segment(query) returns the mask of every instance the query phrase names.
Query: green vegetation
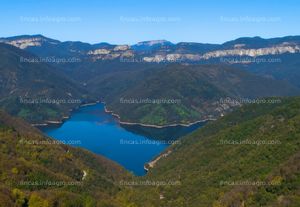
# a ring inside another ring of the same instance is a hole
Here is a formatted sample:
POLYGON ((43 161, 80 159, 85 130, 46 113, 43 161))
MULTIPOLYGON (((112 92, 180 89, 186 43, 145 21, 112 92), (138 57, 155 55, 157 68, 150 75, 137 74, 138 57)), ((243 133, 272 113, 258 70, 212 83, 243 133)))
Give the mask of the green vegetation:
POLYGON ((61 73, 55 68, 44 62, 39 62, 39 58, 27 52, 6 44, 0 44, 0 69, 1 75, 0 98, 0 107, 11 114, 21 117, 32 123, 42 123, 48 120, 54 121, 61 120, 63 116, 69 115, 69 110, 74 109, 84 102, 92 100, 85 90, 80 87, 73 81, 61 73), (38 62, 27 62, 35 60, 38 62))
POLYGON ((285 99, 282 104, 264 105, 249 105, 241 108, 217 121, 210 123, 204 127, 188 136, 181 139, 181 144, 175 145, 166 150, 173 151, 170 155, 160 160, 141 181, 177 181, 181 185, 141 186, 123 191, 119 195, 121 200, 135 206, 193 207, 210 206, 218 207, 247 206, 255 207, 266 206, 300 206, 300 200, 300 127, 300 98, 285 99), (242 144, 229 144, 234 142, 242 144))
POLYGON ((219 207, 245 206, 256 207, 276 207, 289 206, 296 207, 300 205, 300 104, 300 98, 287 98, 276 104, 253 104, 242 107, 216 121, 210 123, 180 140, 179 144, 173 145, 165 151, 171 152, 168 156, 161 158, 145 177, 134 177, 114 163, 104 158, 81 149, 59 144, 48 145, 36 144, 28 144, 29 141, 39 141, 47 139, 39 131, 20 120, 1 112, 0 127, 0 198, 2 206, 115 206, 122 207, 135 206, 156 207, 160 206, 169 207, 204 207, 208 206, 219 207), (49 185, 49 182, 65 181, 54 185, 49 185), (134 182, 143 184, 131 186, 127 183, 134 182), (161 184, 147 185, 146 182, 155 182, 161 184), (87 177, 83 179, 83 171, 87 171, 87 177), (29 184, 38 182, 43 184, 37 185, 29 184), (80 184, 65 185, 71 182, 80 184))
MULTIPOLYGON (((167 149, 168 155, 159 160, 145 177, 134 177, 118 165, 113 162, 82 149, 59 144, 40 144, 46 140, 50 142, 40 131, 21 120, 10 116, 4 112, 0 112, 0 207, 15 206, 29 207, 40 206, 71 206, 162 207, 233 207, 238 206, 265 207, 300 206, 300 98, 285 98, 282 103, 270 104, 252 104, 242 107, 180 140, 180 144, 174 145, 167 149), (132 186, 120 185, 121 181, 134 181, 138 182, 153 181, 164 181, 166 185, 148 185, 132 186)), ((212 65, 178 65, 122 64, 118 62, 82 63, 82 67, 94 71, 75 70, 77 78, 87 72, 89 77, 82 77, 81 81, 86 82, 87 92, 67 77, 48 64, 21 62, 20 58, 37 58, 27 52, 5 44, 0 44, 0 68, 1 72, 0 107, 9 113, 23 118, 32 123, 39 123, 49 120, 59 120, 80 104, 24 103, 21 99, 29 101, 47 99, 56 99, 65 100, 72 99, 89 100, 96 95, 106 102, 108 108, 121 116, 121 121, 137 122, 160 125, 176 123, 187 123, 206 118, 217 117, 224 111, 231 110, 233 106, 225 107, 218 102, 220 98, 230 97, 234 98, 294 95, 299 92, 288 84, 256 76, 228 66, 212 65), (121 103, 120 98, 126 99, 149 100, 169 99, 181 101, 175 104, 121 103)))
POLYGON ((219 102, 220 98, 253 98, 271 96, 287 96, 300 94, 299 89, 284 82, 261 77, 229 66, 219 65, 200 65, 137 63, 123 63, 117 60, 97 61, 89 61, 83 58, 83 62, 68 64, 57 64, 44 62, 29 52, 6 44, 0 43, 0 65, 1 77, 0 96, 0 107, 9 113, 23 118, 32 123, 43 123, 47 121, 60 121, 64 116, 68 116, 71 110, 77 107, 81 104, 98 100, 105 101, 108 109, 113 111, 121 117, 121 121, 128 122, 134 122, 146 124, 163 125, 178 123, 185 124, 200 120, 216 118, 221 114, 231 110, 233 106, 229 104, 223 104, 219 102), (150 103, 146 101, 170 101, 174 103, 150 103), (127 103, 128 100, 136 100, 141 103, 127 103), (62 71, 66 72, 65 67, 72 71, 64 74, 62 71), (121 99, 126 100, 121 103, 121 99))
POLYGON ((260 98, 274 96, 286 96, 299 94, 299 90, 296 89, 283 82, 262 78, 229 66, 211 65, 181 65, 177 64, 154 66, 152 68, 141 64, 140 67, 145 69, 133 69, 133 71, 127 70, 104 74, 101 78, 97 77, 88 82, 88 86, 89 90, 103 97, 108 109, 121 116, 121 121, 142 123, 146 124, 163 125, 178 123, 187 124, 195 121, 214 118, 218 118, 220 114, 231 110, 235 104, 225 103, 220 103, 220 98, 224 99, 230 96, 232 99, 247 98, 260 98), (162 101, 168 100, 174 103, 148 103, 147 101, 153 102, 157 100, 162 101))
POLYGON ((19 206, 38 207, 47 206, 119 206, 118 202, 114 197, 122 188, 116 184, 119 180, 128 179, 131 175, 122 168, 113 162, 82 149, 72 147, 54 142, 54 140, 44 137, 41 132, 22 121, 11 117, 4 112, 0 112, 0 202, 0 207, 19 206), (83 180, 84 170, 87 174, 83 180))

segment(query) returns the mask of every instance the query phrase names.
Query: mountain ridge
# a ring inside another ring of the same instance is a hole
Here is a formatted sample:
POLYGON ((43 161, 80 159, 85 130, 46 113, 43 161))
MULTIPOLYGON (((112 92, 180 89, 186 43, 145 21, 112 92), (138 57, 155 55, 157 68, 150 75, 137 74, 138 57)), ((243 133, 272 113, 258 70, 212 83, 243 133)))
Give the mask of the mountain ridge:
POLYGON ((271 105, 251 104, 246 105, 190 134, 180 139, 180 144, 173 145, 161 153, 161 157, 149 171, 145 177, 141 178, 140 182, 164 180, 178 182, 178 186, 167 182, 167 185, 147 186, 141 185, 134 189, 127 189, 119 194, 121 199, 129 205, 176 207, 188 206, 193 207, 223 207, 238 206, 265 207, 300 206, 299 195, 300 164, 299 141, 300 136, 298 127, 300 119, 300 99, 297 97, 284 99, 279 103, 271 105))
POLYGON ((119 117, 121 122, 137 123, 160 126, 178 124, 187 124, 201 120, 216 119, 233 108, 240 105, 239 101, 229 101, 223 103, 219 100, 229 98, 232 100, 253 99, 262 99, 268 96, 291 96, 299 94, 299 90, 295 87, 290 87, 287 83, 264 78, 230 66, 212 65, 189 65, 171 64, 143 70, 138 69, 134 71, 117 71, 113 73, 103 74, 87 82, 87 88, 100 96, 102 100, 106 103, 107 110, 115 114, 119 117), (160 103, 150 103, 155 100, 162 101, 166 100, 174 101, 178 100, 178 102, 172 104, 160 103))
POLYGON ((132 175, 116 163, 102 156, 94 154, 84 149, 62 144, 44 135, 37 129, 31 126, 23 120, 11 116, 0 110, 0 166, 1 170, 0 187, 0 194, 1 206, 60 206, 95 206, 108 205, 116 207, 121 205, 114 197, 123 187, 119 185, 119 181, 130 178, 132 175))
MULTIPOLYGON (((44 47, 40 46, 32 46, 26 47, 21 51, 35 54, 39 58, 52 57, 65 60, 65 62, 48 62, 46 68, 55 72, 60 73, 78 83, 72 85, 77 91, 87 91, 94 101, 99 100, 107 103, 107 109, 121 116, 121 122, 154 125, 185 124, 201 120, 214 119, 225 112, 217 101, 221 98, 253 98, 271 96, 283 96, 296 95, 300 88, 297 78, 300 74, 297 69, 297 59, 300 50, 297 45, 291 46, 292 42, 286 44, 285 39, 296 41, 300 36, 289 37, 283 38, 277 38, 263 41, 284 44, 275 48, 255 49, 248 49, 240 44, 250 39, 248 38, 241 38, 229 43, 234 49, 220 51, 215 49, 223 46, 188 43, 177 43, 181 47, 174 50, 175 45, 163 45, 149 51, 142 51, 137 53, 134 49, 127 45, 112 45, 104 43, 97 46, 102 48, 94 49, 87 43, 69 41, 57 44, 48 44, 44 47), (263 63, 256 67, 255 63, 251 64, 243 63, 232 64, 225 61, 220 63, 220 58, 226 58, 228 54, 234 58, 238 55, 253 57, 257 54, 265 58, 268 53, 274 54, 269 57, 278 57, 282 60, 290 59, 289 63, 273 63, 274 67, 269 69, 270 62, 263 63), (138 104, 132 104, 120 103, 120 98, 149 99, 161 98, 185 100, 181 104, 171 105, 172 111, 161 104, 138 104), (186 62, 181 57, 197 59, 199 55, 195 54, 186 55, 184 51, 199 52, 199 49, 205 53, 201 56, 207 61, 200 64, 186 62), (197 91, 207 98, 192 97, 186 98, 186 93, 191 93, 197 91), (167 81, 169 74, 163 73, 165 67, 172 75, 177 71, 172 80, 167 81), (284 67, 286 65, 293 66, 283 70, 276 70, 276 66, 284 67), (180 80, 177 85, 167 88, 176 79, 180 80), (182 53, 174 54, 168 54, 168 50, 173 51, 178 50, 182 53), (142 61, 139 62, 126 62, 137 57, 142 61), (216 100, 208 101, 207 97, 217 96, 216 100), (76 58, 77 62, 68 62, 69 58, 76 58), (154 114, 146 116, 147 108, 154 114), (176 61, 181 60, 182 62, 172 64, 168 61, 176 61), (193 86, 188 82, 197 79, 193 86), (139 93, 142 91, 149 91, 147 95, 139 93), (152 93, 145 86, 155 89, 152 93), (169 118, 163 118, 159 113, 164 114, 169 118), (156 89, 154 83, 158 83, 160 87, 156 89), (184 68, 188 70, 178 70, 178 67, 184 68), (284 70, 290 70, 285 76, 284 70), (153 81, 146 81, 152 76, 153 81), (177 91, 187 87, 185 91, 177 91), (255 93, 264 95, 254 96, 255 93), (212 68, 208 65, 217 65, 212 68), (172 91, 171 95, 165 92, 172 91), (262 70, 256 70, 261 66, 262 70), (221 78, 227 77, 225 81, 221 78), (160 83, 165 82, 165 86, 160 83), (132 111, 131 116, 128 111, 132 111), (195 70, 198 66, 199 70, 195 70), (167 56, 167 61, 164 61, 167 56), (241 70, 234 69, 235 67, 241 70)), ((257 40, 261 38, 250 38, 255 44, 257 40)), ((3 104, 9 108, 9 102, 3 104)), ((26 110, 24 111, 20 114, 26 115, 26 110)), ((88 93, 80 92, 82 96, 88 93)), ((226 110, 231 108, 225 105, 226 110)), ((39 67, 44 67, 42 62, 39 67)), ((38 34, 35 38, 41 38, 38 34)), ((63 116, 69 116, 65 112, 63 116)), ((14 41, 19 38, 13 37, 14 41)), ((36 77, 35 79, 46 79, 36 77)), ((40 121, 41 117, 35 119, 40 121)), ((32 67, 38 64, 31 64, 32 67)))
POLYGON ((11 40, 9 39, 14 40, 24 38, 28 38, 37 37, 45 39, 53 40, 61 43, 66 42, 79 42, 88 44, 93 45, 101 44, 118 45, 131 45, 129 46, 140 44, 138 43, 156 42, 156 41, 164 43, 168 42, 174 45, 183 43, 188 44, 194 44, 219 45, 230 44, 233 42, 237 42, 253 40, 259 40, 265 42, 280 42, 282 38, 283 39, 295 41, 295 40, 298 41, 300 37, 300 35, 289 35, 285 36, 277 37, 264 38, 260 36, 254 36, 250 37, 244 36, 246 37, 241 37, 231 40, 226 41, 222 43, 218 43, 198 42, 194 42, 196 41, 190 42, 184 42, 180 41, 176 43, 171 43, 173 42, 163 39, 157 39, 141 41, 136 43, 128 44, 113 44, 108 42, 90 43, 83 41, 62 41, 55 39, 50 38, 45 36, 41 34, 35 34, 31 35, 29 34, 25 34, 23 35, 18 35, 6 37, 0 37, 0 41, 4 41, 6 39, 11 40))
POLYGON ((1 96, 0 105, 1 108, 14 115, 18 115, 34 123, 39 123, 54 119, 56 121, 69 114, 71 109, 73 109, 84 103, 94 99, 85 94, 88 92, 60 71, 55 70, 52 66, 39 60, 38 57, 26 51, 10 45, 0 43, 0 69, 1 73, 0 80, 1 84, 0 91, 1 96))

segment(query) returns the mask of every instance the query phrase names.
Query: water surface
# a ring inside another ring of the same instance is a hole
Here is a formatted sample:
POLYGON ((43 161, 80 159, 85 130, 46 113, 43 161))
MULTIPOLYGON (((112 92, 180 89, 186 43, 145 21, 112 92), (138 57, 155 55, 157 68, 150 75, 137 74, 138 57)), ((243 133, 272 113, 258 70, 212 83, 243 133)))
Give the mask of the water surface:
POLYGON ((189 127, 181 127, 183 126, 162 128, 144 127, 136 125, 120 125, 114 117, 104 111, 104 105, 99 103, 100 104, 85 106, 80 108, 72 113, 71 117, 61 125, 42 128, 42 131, 49 136, 56 139, 75 146, 79 146, 87 149, 93 152, 104 156, 120 164, 130 171, 137 175, 145 175, 144 164, 150 161, 161 152, 176 139, 196 129, 205 123, 196 124, 189 127))

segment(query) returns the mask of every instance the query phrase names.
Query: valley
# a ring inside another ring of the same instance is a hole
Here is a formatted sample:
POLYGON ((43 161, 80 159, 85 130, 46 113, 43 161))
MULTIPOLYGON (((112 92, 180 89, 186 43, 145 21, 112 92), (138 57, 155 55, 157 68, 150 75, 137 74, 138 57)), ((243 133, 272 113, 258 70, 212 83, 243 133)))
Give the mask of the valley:
POLYGON ((181 43, 174 44, 168 41, 146 41, 131 45, 115 45, 107 43, 92 44, 72 41, 63 42, 40 35, 24 35, 0 39, 0 95, 0 144, 0 206, 40 206, 62 206, 159 207, 254 206, 293 206, 299 206, 299 144, 300 88, 298 83, 299 71, 299 36, 265 39, 257 37, 241 38, 221 44, 181 43), (220 60, 228 60, 232 58, 278 58, 279 62, 233 62, 220 60), (126 61, 134 58, 141 61, 126 61))
POLYGON ((24 1, 10 0, 0 2, 0 207, 300 207, 300 26, 300 1, 236 0, 179 0, 169 1, 113 0, 107 1, 87 0, 28 0, 24 1))
POLYGON ((62 144, 56 145, 44 145, 36 143, 49 138, 44 137, 41 132, 19 119, 13 118, 1 111, 1 170, 2 174, 0 196, 2 203, 8 206, 16 202, 25 204, 36 200, 44 205, 84 205, 90 204, 95 206, 106 204, 112 206, 182 206, 186 204, 190 206, 220 206, 240 205, 246 203, 252 206, 282 206, 283 202, 288 202, 294 206, 299 205, 299 131, 299 125, 300 103, 299 98, 286 98, 280 103, 272 105, 247 105, 225 116, 217 121, 211 123, 180 139, 181 144, 167 148, 168 156, 162 156, 145 177, 134 177, 115 164, 111 161, 82 149, 62 144), (25 181, 50 183, 59 180, 65 183, 73 181, 73 185, 27 185, 25 181), (242 141, 251 140, 244 144, 227 144, 242 141), (74 184, 80 180, 80 185, 74 184), (10 159, 8 166, 6 159, 10 159), (248 184, 252 182, 261 184, 248 184), (80 193, 84 190, 85 194, 80 193))

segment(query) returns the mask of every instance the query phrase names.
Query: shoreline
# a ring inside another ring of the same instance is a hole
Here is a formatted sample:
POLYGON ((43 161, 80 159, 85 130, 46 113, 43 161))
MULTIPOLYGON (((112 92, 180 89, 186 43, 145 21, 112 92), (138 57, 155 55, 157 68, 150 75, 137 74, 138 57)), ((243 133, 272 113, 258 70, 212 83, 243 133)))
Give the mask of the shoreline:
MULTIPOLYGON (((69 119, 70 118, 70 114, 65 116, 64 116, 59 120, 47 120, 42 123, 32 123, 31 126, 36 127, 42 126, 57 125, 63 124, 65 120, 69 119)), ((82 107, 93 105, 95 105, 100 102, 99 101, 88 103, 85 104, 82 104, 74 108, 70 109, 69 108, 69 113, 71 113, 76 110, 82 107)))
POLYGON ((144 170, 147 172, 149 172, 150 169, 155 167, 156 163, 162 158, 164 158, 168 156, 170 154, 171 154, 172 151, 171 150, 167 150, 167 151, 161 154, 154 159, 150 161, 145 164, 144 165, 144 170))
POLYGON ((214 121, 218 119, 209 118, 196 121, 185 124, 181 123, 177 123, 164 125, 162 125, 146 124, 134 122, 129 122, 121 121, 120 119, 120 115, 117 114, 112 111, 107 109, 105 104, 104 102, 100 102, 104 104, 104 110, 105 112, 110 114, 116 118, 117 118, 119 123, 125 125, 137 125, 147 127, 158 128, 175 127, 179 126, 188 127, 198 123, 201 123, 209 121, 214 121))
MULTIPOLYGON (((121 125, 136 125, 145 127, 158 128, 158 129, 170 127, 179 127, 177 126, 187 127, 200 123, 201 123, 209 121, 213 121, 218 120, 214 118, 210 118, 199 120, 192 122, 184 124, 182 123, 176 123, 164 125, 147 124, 135 122, 131 122, 121 121, 121 116, 115 113, 111 110, 108 110, 106 106, 106 103, 102 101, 95 101, 97 102, 93 102, 80 105, 78 107, 68 110, 71 112, 82 107, 93 105, 95 105, 98 103, 102 103, 104 106, 104 112, 109 114, 116 118, 118 123, 121 125)), ((63 116, 61 120, 46 120, 45 122, 41 123, 35 123, 31 124, 31 126, 38 127, 40 126, 59 125, 64 123, 64 121, 70 118, 70 115, 66 116, 63 116)))
POLYGON ((121 121, 119 122, 120 124, 129 125, 138 125, 146 127, 161 128, 171 127, 175 127, 179 126, 188 127, 198 123, 201 123, 209 121, 214 121, 217 119, 202 119, 204 120, 200 120, 186 124, 182 124, 178 123, 166 125, 155 125, 139 123, 131 122, 125 122, 121 121))
MULTIPOLYGON (((120 120, 120 115, 116 114, 112 110, 108 110, 105 102, 98 101, 90 103, 84 104, 83 104, 75 108, 69 110, 70 114, 71 113, 78 109, 82 107, 93 105, 95 105, 99 103, 103 104, 104 108, 104 112, 113 116, 120 125, 136 125, 146 127, 158 128, 160 129, 170 127, 175 127, 179 126, 188 127, 198 123, 201 123, 209 121, 214 121, 218 119, 209 118, 192 122, 186 124, 182 124, 178 123, 165 125, 157 125, 147 124, 132 122, 125 122, 120 120)), ((168 150, 155 158, 144 164, 144 166, 143 167, 147 174, 148 173, 150 169, 155 167, 155 165, 160 159, 168 156, 172 151, 168 150)), ((43 123, 31 124, 31 126, 39 127, 54 125, 60 125, 64 123, 64 121, 70 118, 71 114, 67 116, 63 116, 61 120, 60 121, 48 120, 43 123)), ((84 175, 83 179, 85 177, 85 173, 84 175)))

